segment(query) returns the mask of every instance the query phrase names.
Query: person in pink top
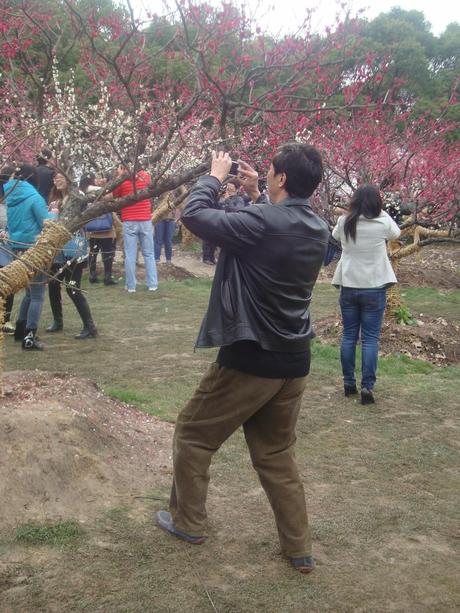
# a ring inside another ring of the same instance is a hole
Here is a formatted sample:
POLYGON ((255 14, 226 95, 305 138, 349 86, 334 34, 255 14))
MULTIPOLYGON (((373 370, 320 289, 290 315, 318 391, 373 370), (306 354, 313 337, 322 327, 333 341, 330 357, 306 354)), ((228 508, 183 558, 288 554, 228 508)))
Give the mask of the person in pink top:
MULTIPOLYGON (((134 293, 136 289, 136 261, 137 247, 139 243, 144 258, 146 278, 146 283, 149 291, 156 291, 158 287, 158 280, 154 252, 153 226, 151 220, 151 204, 150 199, 145 199, 121 209, 121 219, 123 223, 123 234, 125 258, 125 272, 126 288, 129 293, 134 293)), ((117 198, 125 197, 135 192, 141 191, 147 188, 151 181, 150 176, 143 170, 139 170, 134 178, 127 179, 113 190, 113 196, 117 198)), ((117 170, 117 177, 129 173, 127 165, 121 164, 117 170)))

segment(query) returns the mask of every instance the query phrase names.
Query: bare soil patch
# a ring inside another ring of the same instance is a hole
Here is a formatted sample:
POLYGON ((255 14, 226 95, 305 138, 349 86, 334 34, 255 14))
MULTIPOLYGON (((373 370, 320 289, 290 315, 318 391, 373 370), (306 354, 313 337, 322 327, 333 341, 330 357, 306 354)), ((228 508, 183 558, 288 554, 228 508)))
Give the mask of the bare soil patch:
POLYGON ((177 264, 157 263, 158 276, 160 281, 169 280, 177 280, 179 281, 192 278, 196 278, 199 276, 186 268, 177 264))
MULTIPOLYGON (((80 323, 75 310, 67 307, 64 332, 46 339, 45 352, 24 353, 12 338, 5 338, 6 397, 0 403, 0 613, 22 613, 103 611, 126 613, 203 611, 278 613, 282 611, 404 613, 453 612, 458 610, 458 564, 455 560, 458 479, 454 470, 458 463, 458 370, 433 368, 429 375, 412 368, 406 372, 380 373, 376 405, 368 408, 343 395, 337 352, 318 351, 300 412, 296 456, 305 486, 313 532, 317 571, 305 578, 294 572, 280 554, 272 512, 251 465, 242 433, 238 432, 218 451, 212 465, 208 504, 210 539, 199 548, 169 538, 152 522, 153 511, 167 507, 171 482, 171 425, 104 395, 103 390, 172 420, 189 397, 215 353, 192 351, 197 329, 208 300, 209 282, 197 280, 183 283, 165 282, 153 295, 143 286, 132 296, 119 287, 87 287, 101 334, 94 342, 80 343, 72 338, 80 323), (57 522, 73 518, 81 523, 82 535, 66 546, 26 545, 16 540, 14 529, 27 522, 57 522), (99 381, 99 387, 82 378, 99 381), (64 369, 74 374, 54 374, 64 369)), ((337 301, 334 289, 318 286, 318 312, 331 313, 337 301)), ((426 292, 431 305, 439 305, 437 292, 426 292)), ((203 266, 197 256, 189 256, 196 266, 203 266)), ((174 256, 174 265, 183 266, 174 256)))
POLYGON ((151 512, 166 505, 170 480, 171 427, 124 404, 104 397, 101 388, 79 378, 33 371, 26 373, 11 372, 6 377, 8 395, 0 407, 0 445, 7 462, 0 465, 0 598, 1 613, 22 613, 102 611, 140 613, 153 611, 182 612, 310 611, 427 613, 456 611, 458 566, 455 562, 455 494, 454 465, 458 429, 453 398, 436 396, 436 375, 423 393, 416 396, 409 380, 387 387, 386 399, 368 410, 339 393, 339 385, 310 381, 299 419, 297 453, 300 474, 305 482, 313 529, 317 571, 308 577, 298 576, 280 554, 272 515, 250 463, 241 433, 237 433, 219 453, 213 465, 209 496, 210 537, 204 546, 193 547, 170 538, 154 526, 151 512), (71 517, 78 518, 83 525, 83 535, 75 544, 61 547, 19 545, 8 534, 8 527, 34 519, 40 523, 71 517))
MULTIPOLYGON (((403 354, 413 358, 425 360, 437 365, 460 364, 460 326, 441 317, 435 318, 421 317, 412 325, 397 324, 392 322, 385 322, 382 329, 379 354, 384 356, 394 354, 403 354)), ((339 317, 333 316, 320 319, 315 321, 315 331, 320 340, 325 343, 339 345, 342 333, 342 325, 339 317)))
MULTIPOLYGON (((214 276, 215 266, 204 264, 201 258, 201 253, 187 252, 175 246, 173 253, 172 263, 161 262, 157 264, 158 275, 160 281, 171 280, 182 280, 192 278, 211 278, 214 276)), ((124 273, 122 253, 118 252, 114 265, 114 276, 121 279, 124 273)), ((137 273, 138 279, 144 279, 144 266, 142 257, 140 257, 137 267, 137 273)))
POLYGON ((6 396, 0 401, 0 447, 4 461, 0 463, 0 528, 16 525, 24 521, 47 521, 70 517, 85 520, 96 517, 102 510, 134 501, 156 483, 170 480, 172 425, 120 401, 109 399, 94 383, 69 375, 65 376, 35 371, 31 372, 8 372, 4 377, 6 396))

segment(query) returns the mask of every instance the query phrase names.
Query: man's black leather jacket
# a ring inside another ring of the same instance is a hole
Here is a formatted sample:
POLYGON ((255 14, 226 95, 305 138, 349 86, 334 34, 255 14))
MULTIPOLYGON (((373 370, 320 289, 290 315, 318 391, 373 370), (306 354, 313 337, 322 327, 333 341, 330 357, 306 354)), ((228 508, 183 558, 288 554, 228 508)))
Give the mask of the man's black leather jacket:
POLYGON ((222 247, 216 269, 207 312, 202 323, 196 345, 200 347, 225 346, 241 340, 254 340, 265 350, 285 352, 300 352, 307 349, 312 332, 309 309, 313 287, 325 256, 329 235, 327 224, 313 212, 306 199, 290 197, 274 206, 268 203, 251 205, 232 213, 214 208, 221 185, 215 177, 205 176, 199 179, 192 191, 181 218, 185 226, 197 237, 222 247))

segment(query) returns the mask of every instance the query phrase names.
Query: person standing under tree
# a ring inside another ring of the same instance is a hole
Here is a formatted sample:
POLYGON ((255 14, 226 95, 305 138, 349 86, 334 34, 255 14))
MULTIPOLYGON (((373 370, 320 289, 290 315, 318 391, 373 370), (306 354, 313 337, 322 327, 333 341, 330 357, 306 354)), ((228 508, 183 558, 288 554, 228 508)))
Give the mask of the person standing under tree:
MULTIPOLYGON (((190 401, 177 419, 173 442, 173 481, 169 510, 156 512, 157 525, 172 535, 194 544, 203 543, 206 537, 206 501, 212 455, 242 425, 253 465, 267 494, 275 516, 282 550, 296 570, 307 574, 314 569, 304 491, 294 458, 295 428, 310 365, 310 341, 312 330, 309 308, 314 284, 322 265, 329 237, 328 225, 314 213, 307 201, 322 180, 323 170, 321 156, 315 148, 297 143, 289 143, 280 148, 273 158, 268 175, 268 192, 271 203, 251 205, 230 214, 214 208, 222 185, 231 169, 231 159, 226 152, 213 153, 210 175, 201 177, 193 189, 182 216, 182 222, 194 234, 203 240, 213 240, 221 249, 212 286, 209 305, 197 339, 197 347, 220 347, 216 362, 210 366, 190 401)), ((239 178, 254 204, 260 202, 257 173, 245 162, 239 160, 239 178)))
MULTIPOLYGON (((88 257, 89 275, 89 283, 99 283, 96 267, 98 253, 101 252, 102 261, 104 269, 104 285, 108 286, 117 284, 117 280, 113 279, 112 272, 113 262, 115 257, 116 245, 116 235, 113 222, 113 213, 108 212, 89 222, 84 228, 88 236, 89 242, 89 253, 88 257)), ((84 194, 92 192, 99 192, 101 188, 106 182, 105 180, 99 181, 96 186, 96 177, 93 173, 89 173, 82 177, 79 183, 79 188, 84 194)))
POLYGON ((167 265, 172 263, 173 245, 173 238, 176 226, 176 210, 173 206, 176 199, 180 198, 183 192, 183 188, 179 188, 168 193, 165 200, 170 207, 167 216, 155 224, 154 241, 155 259, 156 263, 159 263, 161 258, 161 251, 164 244, 164 252, 167 265))
MULTIPOLYGON (((154 251, 153 226, 151 220, 151 199, 145 199, 123 208, 121 212, 121 218, 123 225, 123 237, 125 257, 125 266, 126 288, 129 293, 136 293, 136 262, 137 248, 139 243, 144 258, 146 282, 149 291, 156 291, 158 287, 158 282, 154 251)), ((139 170, 134 179, 130 178, 124 181, 114 189, 112 193, 115 198, 122 198, 129 195, 147 188, 150 183, 150 176, 143 170, 139 170)), ((117 175, 120 179, 123 175, 129 174, 128 162, 119 166, 117 170, 117 175)))
POLYGON ((340 289, 340 303, 343 325, 343 335, 341 343, 341 361, 344 385, 344 392, 347 397, 358 393, 355 372, 356 345, 361 334, 362 358, 361 401, 363 405, 374 403, 373 390, 376 380, 379 340, 385 309, 387 287, 397 282, 387 252, 386 241, 398 238, 400 234, 400 229, 394 220, 382 209, 383 204, 379 189, 372 185, 362 185, 356 190, 351 199, 348 213, 340 217, 333 231, 333 237, 341 242, 342 253, 331 284, 340 289))
MULTIPOLYGON (((81 282, 83 269, 86 265, 87 245, 83 232, 80 230, 75 233, 70 241, 64 245, 62 251, 53 264, 51 270, 55 277, 49 281, 49 296, 50 304, 53 315, 53 322, 47 327, 46 332, 53 333, 63 330, 63 317, 61 287, 61 282, 65 282, 67 294, 74 304, 83 324, 83 329, 73 338, 82 340, 98 336, 98 331, 93 320, 89 305, 84 294, 81 290, 81 282)), ((70 183, 63 174, 57 173, 54 178, 54 187, 50 194, 50 212, 58 217, 69 195, 70 183)))
POLYGON ((49 149, 43 148, 37 156, 37 165, 36 169, 38 180, 38 190, 46 202, 48 202, 49 196, 53 186, 53 181, 55 173, 55 169, 52 163, 52 153, 49 149))

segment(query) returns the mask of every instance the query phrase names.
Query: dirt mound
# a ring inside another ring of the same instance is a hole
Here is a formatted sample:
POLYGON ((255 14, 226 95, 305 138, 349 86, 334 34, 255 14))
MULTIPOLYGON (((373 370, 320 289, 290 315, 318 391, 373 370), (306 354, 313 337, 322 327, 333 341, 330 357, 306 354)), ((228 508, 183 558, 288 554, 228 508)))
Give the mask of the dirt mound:
POLYGON ((157 266, 158 274, 160 281, 165 280, 182 280, 192 278, 197 278, 197 275, 186 268, 182 266, 178 266, 172 263, 158 263, 157 266))
MULTIPOLYGON (((460 330, 459 326, 440 317, 435 319, 424 317, 417 320, 414 325, 405 325, 393 323, 384 323, 380 341, 379 355, 404 354, 414 358, 425 360, 437 365, 444 365, 460 363, 460 330)), ((341 321, 336 316, 315 320, 315 331, 318 338, 326 344, 340 344, 342 329, 341 321)))
POLYGON ((460 288, 460 246, 456 245, 447 246, 439 245, 437 246, 427 246, 410 256, 401 259, 398 274, 399 283, 404 286, 433 287, 443 289, 460 288))
POLYGON ((87 519, 103 509, 123 505, 127 498, 132 498, 161 483, 170 481, 172 425, 141 412, 129 405, 106 397, 98 387, 87 381, 71 376, 64 376, 36 371, 32 372, 8 372, 4 377, 6 396, 0 401, 0 446, 3 460, 0 464, 0 528, 32 520, 40 521, 66 518, 87 519))
MULTIPOLYGON (((424 247, 414 254, 401 259, 397 275, 400 285, 406 287, 432 287, 442 289, 460 288, 460 245, 449 245, 441 244, 424 247)), ((335 262, 321 269, 318 281, 327 283, 331 281, 337 263, 335 262)))

